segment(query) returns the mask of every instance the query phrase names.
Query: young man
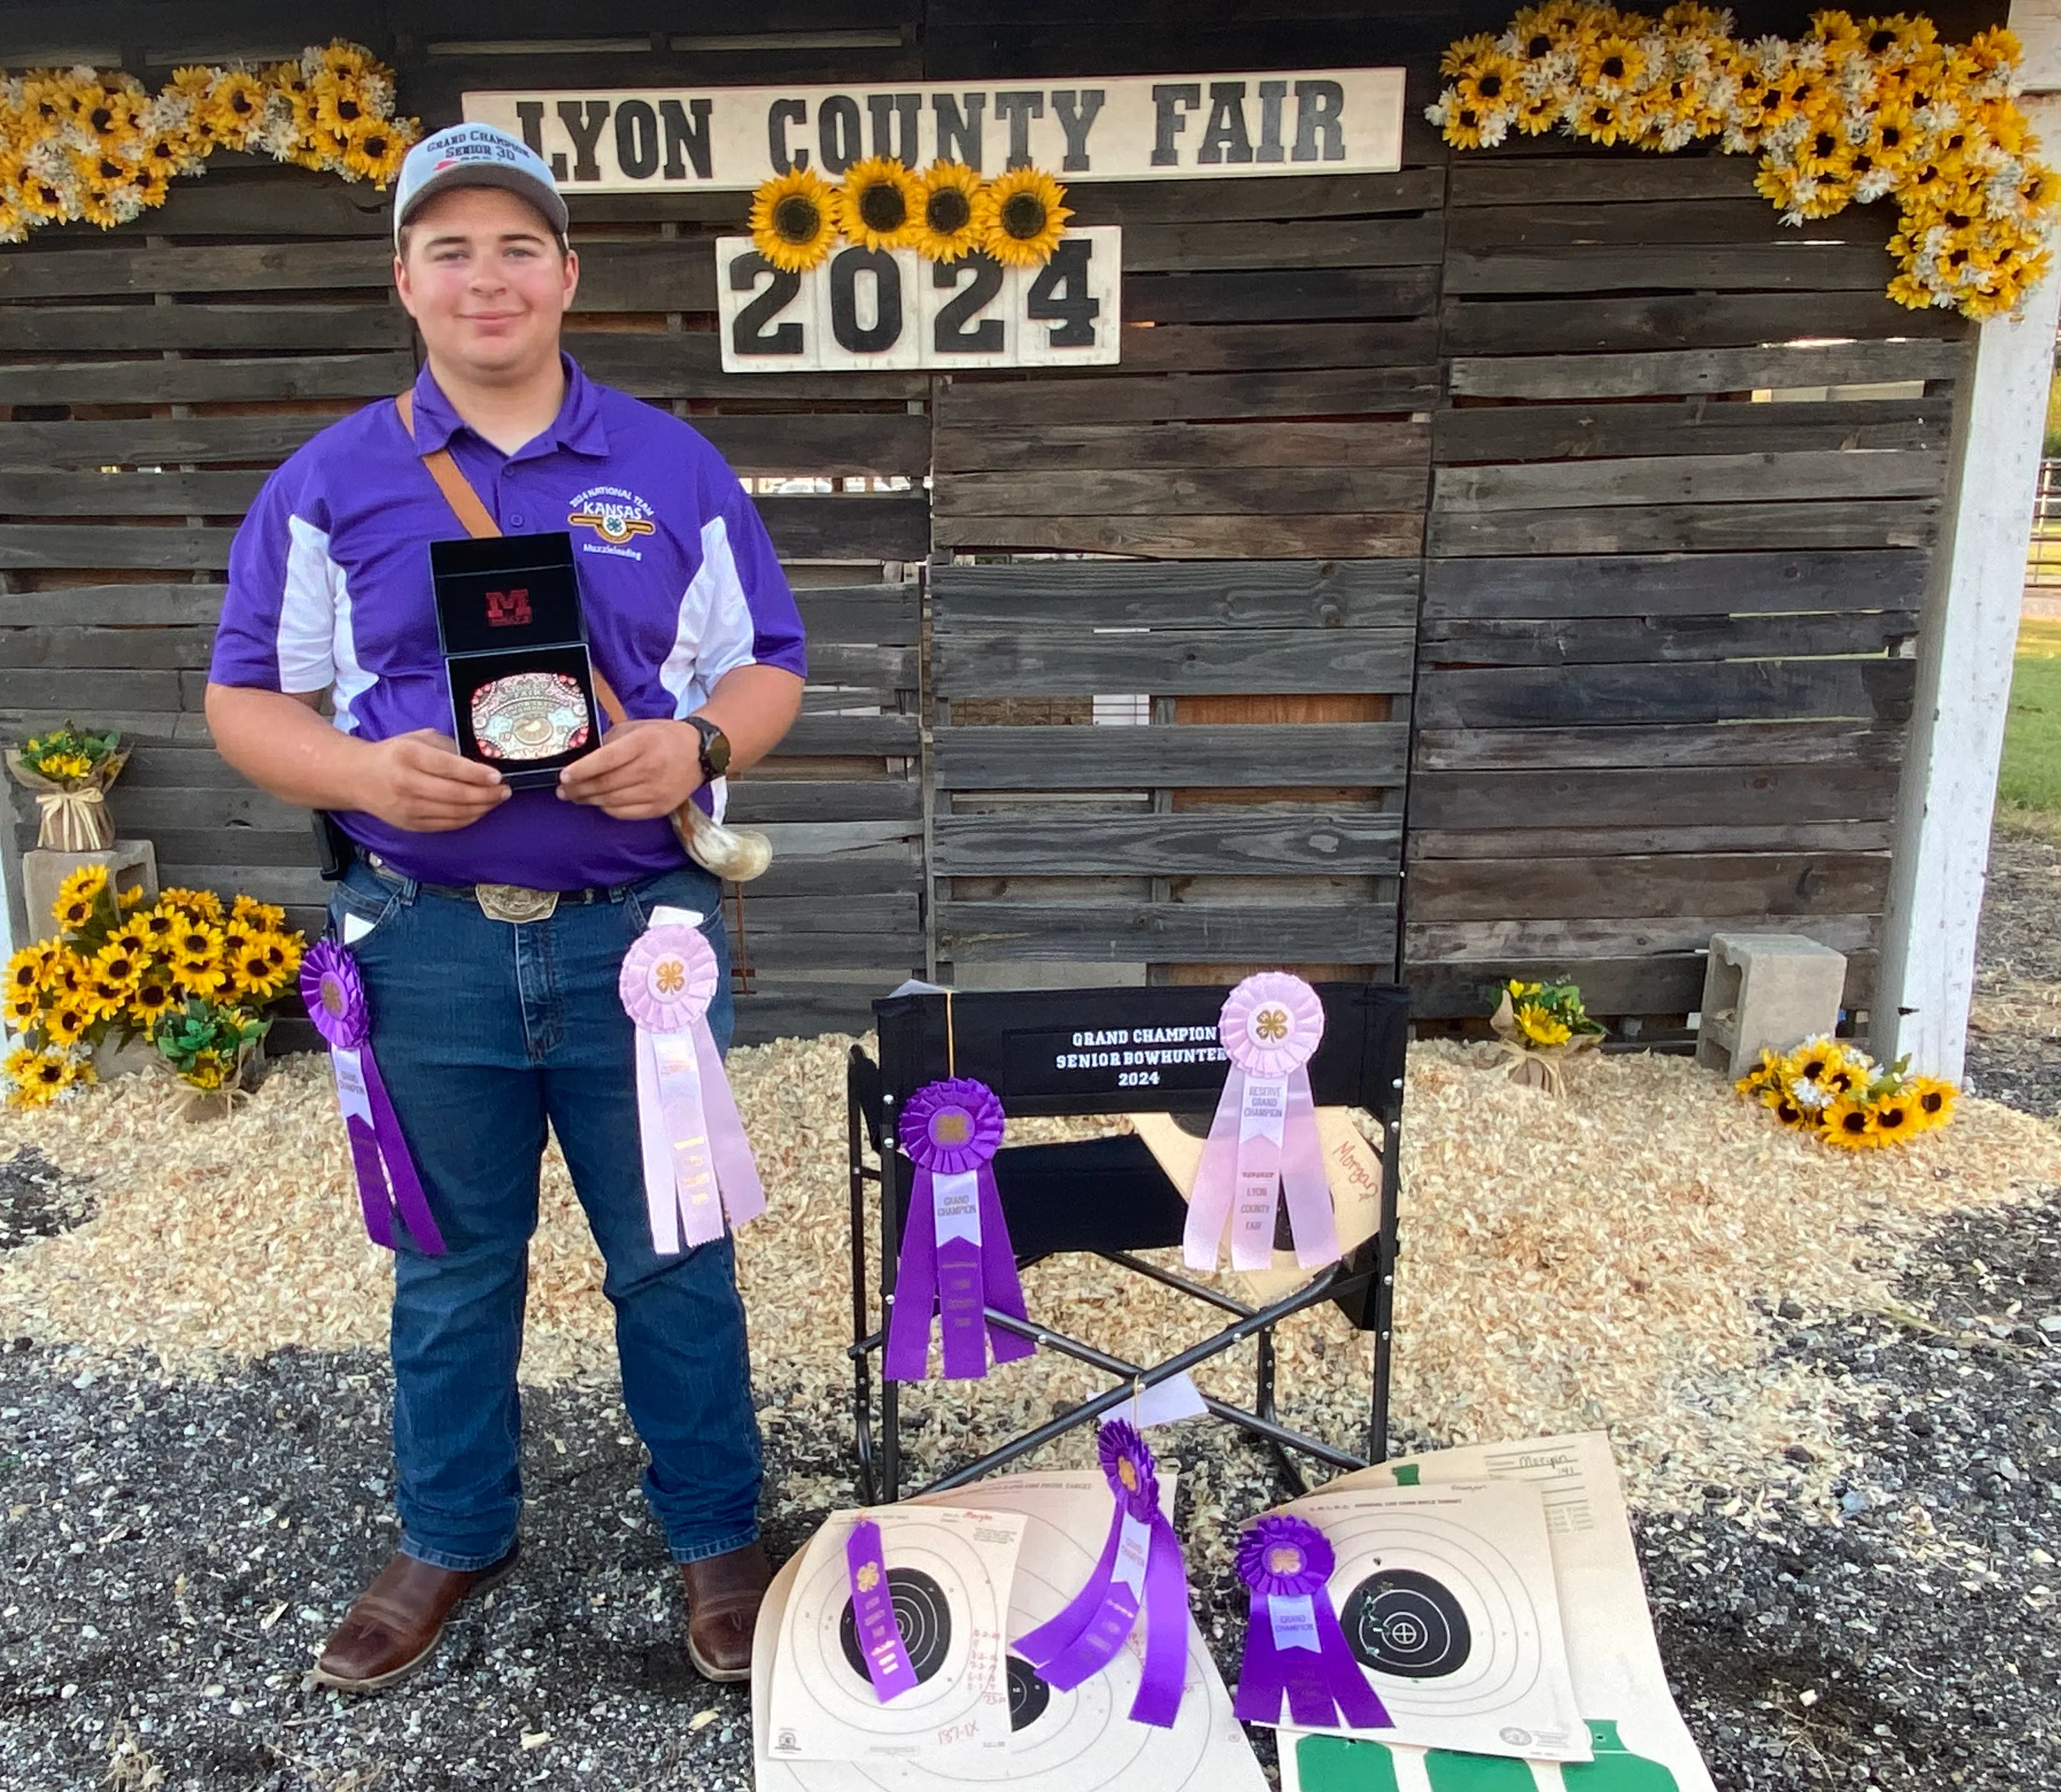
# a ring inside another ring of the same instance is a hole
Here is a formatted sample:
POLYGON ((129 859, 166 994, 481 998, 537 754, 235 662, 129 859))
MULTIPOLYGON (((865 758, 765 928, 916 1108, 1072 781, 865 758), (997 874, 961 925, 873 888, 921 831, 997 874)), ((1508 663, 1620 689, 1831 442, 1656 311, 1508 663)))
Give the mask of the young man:
POLYGON ((710 1023, 726 1048, 732 1023, 717 880, 687 859, 666 817, 710 779, 761 759, 788 729, 801 704, 804 643, 794 601, 754 509, 722 459, 686 423, 587 380, 558 346, 578 276, 565 205, 541 159, 490 126, 458 126, 428 138, 409 154, 397 186, 395 283, 427 351, 407 424, 393 401, 373 404, 323 431, 272 475, 238 534, 207 696, 207 717, 222 754, 262 788, 333 816, 355 849, 330 912, 366 981, 379 1064, 446 1249, 430 1256, 404 1233, 398 1249, 392 1333, 400 1549, 327 1643, 317 1671, 326 1684, 359 1691, 394 1683, 430 1658, 449 1612, 513 1570, 520 1508, 517 1361, 546 1122, 559 1140, 607 1269, 626 1408, 650 1456, 644 1488, 681 1570, 693 1664, 710 1679, 748 1678, 753 1622, 769 1573, 756 1533, 760 1457, 730 1238, 663 1257, 652 1249, 642 1189, 630 1024, 616 992, 620 960, 660 904, 698 912, 722 972, 710 1023), (429 543, 466 533, 421 456, 446 448, 504 533, 571 531, 594 662, 630 716, 547 789, 510 792, 495 768, 458 755, 432 597, 429 543))

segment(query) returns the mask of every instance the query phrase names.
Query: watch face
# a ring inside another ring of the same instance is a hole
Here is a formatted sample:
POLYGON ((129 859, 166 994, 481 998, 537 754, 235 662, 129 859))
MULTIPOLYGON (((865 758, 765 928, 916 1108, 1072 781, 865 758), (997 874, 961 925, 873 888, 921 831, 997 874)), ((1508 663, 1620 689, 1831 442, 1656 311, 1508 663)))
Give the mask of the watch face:
POLYGON ((703 738, 702 756, 713 776, 720 776, 726 775, 731 756, 731 747, 726 735, 718 730, 703 738))
POLYGON ((578 680, 560 673, 529 672, 512 675, 482 686, 472 695, 470 712, 473 732, 481 753, 488 758, 524 760, 548 759, 571 751, 586 744, 588 733, 587 705, 578 680))

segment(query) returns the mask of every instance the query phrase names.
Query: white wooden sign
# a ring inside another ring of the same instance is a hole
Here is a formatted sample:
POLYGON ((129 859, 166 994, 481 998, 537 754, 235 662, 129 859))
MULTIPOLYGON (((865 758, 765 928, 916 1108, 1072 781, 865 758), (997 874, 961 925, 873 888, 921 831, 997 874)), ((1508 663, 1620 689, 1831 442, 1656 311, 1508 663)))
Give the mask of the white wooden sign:
POLYGON ((1093 77, 1005 86, 784 87, 467 92, 462 99, 465 119, 494 124, 526 140, 569 193, 640 191, 674 186, 750 190, 771 175, 810 166, 833 180, 862 157, 891 154, 914 169, 943 157, 989 173, 1032 163, 1071 182, 1384 172, 1400 168, 1404 75, 1399 67, 1143 77, 1093 77))
POLYGON ((719 238, 715 245, 722 368, 730 373, 938 369, 1111 365, 1119 359, 1121 229, 1100 227, 1068 231, 1043 268, 1007 269, 984 255, 950 263, 934 263, 910 251, 874 251, 845 246, 806 274, 786 273, 770 267, 746 236, 719 238))

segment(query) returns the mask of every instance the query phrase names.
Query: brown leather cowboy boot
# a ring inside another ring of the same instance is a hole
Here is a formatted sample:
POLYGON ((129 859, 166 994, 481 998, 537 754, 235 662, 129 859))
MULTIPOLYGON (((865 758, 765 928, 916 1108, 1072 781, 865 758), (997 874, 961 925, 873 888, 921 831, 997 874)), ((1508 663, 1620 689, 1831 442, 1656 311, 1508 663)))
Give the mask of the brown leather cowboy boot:
POLYGON ((710 1682, 742 1682, 750 1678, 753 1633, 758 1610, 772 1575, 770 1563, 761 1545, 755 1541, 742 1548, 680 1565, 682 1585, 689 1613, 686 1651, 694 1668, 710 1682))
POLYGON ((446 1619, 458 1603, 498 1586, 518 1565, 519 1542, 498 1562, 480 1571, 453 1571, 436 1567, 398 1553, 352 1607, 325 1646, 312 1676, 316 1684, 353 1692, 371 1691, 396 1684, 425 1666, 434 1652, 446 1619))

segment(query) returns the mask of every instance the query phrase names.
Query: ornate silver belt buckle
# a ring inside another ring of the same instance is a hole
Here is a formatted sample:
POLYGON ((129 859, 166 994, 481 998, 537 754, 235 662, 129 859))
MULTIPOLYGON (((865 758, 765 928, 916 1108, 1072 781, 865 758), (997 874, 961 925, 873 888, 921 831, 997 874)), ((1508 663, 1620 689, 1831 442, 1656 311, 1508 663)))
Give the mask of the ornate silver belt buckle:
POLYGON ((474 886, 475 899, 486 917, 499 921, 518 924, 549 918, 554 912, 560 896, 557 891, 537 889, 510 884, 480 883, 474 886))

